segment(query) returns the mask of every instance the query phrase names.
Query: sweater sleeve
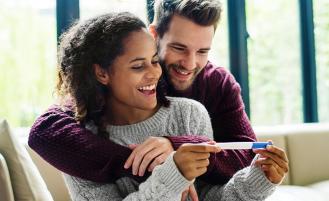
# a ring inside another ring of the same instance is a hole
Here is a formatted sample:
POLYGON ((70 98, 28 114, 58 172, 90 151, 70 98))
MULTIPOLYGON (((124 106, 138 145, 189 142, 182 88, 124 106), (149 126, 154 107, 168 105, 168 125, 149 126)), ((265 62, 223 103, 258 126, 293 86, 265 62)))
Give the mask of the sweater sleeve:
POLYGON ((166 160, 163 164, 156 167, 149 178, 144 182, 139 185, 138 190, 132 185, 127 183, 128 181, 123 178, 111 184, 101 184, 70 176, 65 177, 69 188, 72 200, 75 201, 94 200, 101 201, 109 200, 122 201, 165 201, 180 200, 181 193, 193 183, 193 181, 188 181, 179 171, 173 159, 174 151, 166 160))
POLYGON ((199 190, 200 196, 199 195, 200 200, 205 201, 219 200, 224 201, 240 200, 241 201, 263 201, 273 193, 277 185, 272 183, 267 179, 265 175, 261 170, 261 169, 253 165, 251 165, 239 171, 224 185, 212 185, 205 183, 198 183, 199 190))
POLYGON ((89 131, 75 121, 72 111, 64 111, 58 106, 53 106, 36 120, 30 131, 28 143, 30 147, 40 155, 45 160, 58 169, 68 174, 98 182, 103 182, 112 181, 118 177, 124 175, 131 175, 130 170, 125 170, 123 167, 125 160, 131 153, 130 149, 119 145, 98 136, 89 131))
MULTIPOLYGON (((49 163, 58 169, 70 175, 97 182, 111 182, 118 178, 125 176, 132 177, 138 181, 143 181, 147 178, 148 174, 142 177, 132 175, 131 168, 127 170, 123 168, 125 161, 131 153, 131 150, 126 147, 117 144, 107 139, 102 138, 94 134, 81 125, 77 123, 73 116, 73 112, 69 110, 63 110, 59 105, 54 105, 47 110, 44 114, 37 118, 30 131, 28 143, 30 147, 49 163)), ((205 138, 196 136, 181 136, 179 137, 173 137, 172 142, 184 140, 191 142, 197 142, 206 141, 205 138)))

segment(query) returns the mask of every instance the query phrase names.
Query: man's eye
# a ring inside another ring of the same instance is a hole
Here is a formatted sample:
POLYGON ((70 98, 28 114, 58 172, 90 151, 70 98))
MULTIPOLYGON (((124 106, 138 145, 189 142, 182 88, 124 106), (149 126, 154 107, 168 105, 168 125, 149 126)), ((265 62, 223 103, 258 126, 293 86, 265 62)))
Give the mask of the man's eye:
POLYGON ((207 50, 201 50, 197 52, 200 54, 204 54, 202 55, 207 54, 208 54, 209 51, 207 50))
POLYGON ((175 50, 180 51, 184 51, 184 48, 178 47, 173 47, 175 50))

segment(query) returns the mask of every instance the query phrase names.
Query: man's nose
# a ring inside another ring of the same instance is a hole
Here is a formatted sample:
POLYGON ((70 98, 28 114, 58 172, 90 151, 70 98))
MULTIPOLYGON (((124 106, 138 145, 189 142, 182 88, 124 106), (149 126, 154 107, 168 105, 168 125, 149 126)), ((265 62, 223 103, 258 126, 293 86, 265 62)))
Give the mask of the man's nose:
POLYGON ((182 66, 187 70, 194 70, 196 68, 197 64, 197 59, 195 54, 190 53, 190 54, 185 55, 185 57, 182 61, 182 66))

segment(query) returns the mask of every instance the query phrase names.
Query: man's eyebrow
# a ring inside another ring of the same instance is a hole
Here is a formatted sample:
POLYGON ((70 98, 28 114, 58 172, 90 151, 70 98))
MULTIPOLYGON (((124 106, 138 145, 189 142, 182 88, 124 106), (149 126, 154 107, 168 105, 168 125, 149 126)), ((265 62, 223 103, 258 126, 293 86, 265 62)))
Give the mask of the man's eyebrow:
MULTIPOLYGON (((172 42, 174 43, 170 43, 169 45, 174 46, 178 46, 183 48, 187 48, 187 46, 183 44, 176 42, 172 42)), ((201 48, 197 51, 208 51, 212 48, 209 47, 205 47, 207 48, 201 48)))
POLYGON ((199 51, 208 51, 212 48, 200 48, 199 51))
MULTIPOLYGON (((140 57, 136 57, 136 58, 130 61, 129 63, 133 63, 133 62, 146 60, 146 58, 140 57)), ((156 52, 152 57, 152 58, 156 56, 157 56, 158 53, 156 52)))
POLYGON ((187 48, 187 46, 183 44, 177 42, 173 42, 168 45, 174 46, 178 46, 182 47, 187 48))

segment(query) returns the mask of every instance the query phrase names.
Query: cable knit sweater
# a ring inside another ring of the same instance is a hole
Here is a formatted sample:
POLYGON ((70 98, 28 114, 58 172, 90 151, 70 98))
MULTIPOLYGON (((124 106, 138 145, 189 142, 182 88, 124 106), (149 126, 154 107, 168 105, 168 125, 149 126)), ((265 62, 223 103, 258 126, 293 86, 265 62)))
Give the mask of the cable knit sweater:
MULTIPOLYGON (((194 182, 185 179, 178 169, 174 162, 172 153, 163 164, 156 167, 149 178, 145 182, 140 183, 129 177, 122 177, 118 179, 113 183, 107 184, 96 183, 71 176, 65 175, 72 199, 77 201, 86 200, 95 200, 99 201, 106 200, 139 200, 180 201, 181 193, 194 182)), ((109 135, 109 139, 119 144, 126 146, 133 143, 141 143, 151 136, 176 135, 182 135, 186 133, 197 133, 212 139, 212 129, 207 111, 200 103, 192 100, 181 98, 168 98, 171 102, 169 108, 161 107, 158 112, 148 119, 139 123, 123 126, 118 126, 108 125, 107 130, 109 135)), ((196 186, 201 200, 264 200, 273 190, 275 185, 270 183, 259 169, 253 166, 240 170, 225 186, 214 186, 198 180, 196 186)), ((97 128, 92 124, 88 124, 87 128, 97 134, 97 128)))
MULTIPOLYGON (((98 182, 113 182, 119 177, 128 176, 140 181, 145 181, 148 175, 141 177, 132 175, 131 168, 127 170, 123 168, 125 162, 131 153, 130 149, 115 143, 109 140, 105 140, 93 134, 82 125, 77 123, 74 117, 74 112, 70 110, 63 110, 59 105, 54 105, 48 109, 45 113, 38 117, 31 129, 28 142, 30 147, 49 163, 65 173, 98 182)), ((255 141, 255 136, 245 112, 239 85, 232 76, 225 68, 217 67, 209 61, 205 68, 199 73, 190 89, 183 93, 179 93, 168 85, 167 92, 169 96, 177 96, 190 98, 201 102, 206 108, 211 118, 212 126, 215 140, 219 142, 242 141, 255 141)), ((254 155, 253 151, 245 150, 225 150, 216 156, 216 160, 211 159, 212 162, 206 174, 200 177, 215 184, 222 184, 227 182, 231 178, 234 173, 250 164, 254 155)), ((185 133, 186 136, 168 136, 175 150, 183 143, 195 143, 209 141, 206 137, 198 135, 198 133, 185 133)))

